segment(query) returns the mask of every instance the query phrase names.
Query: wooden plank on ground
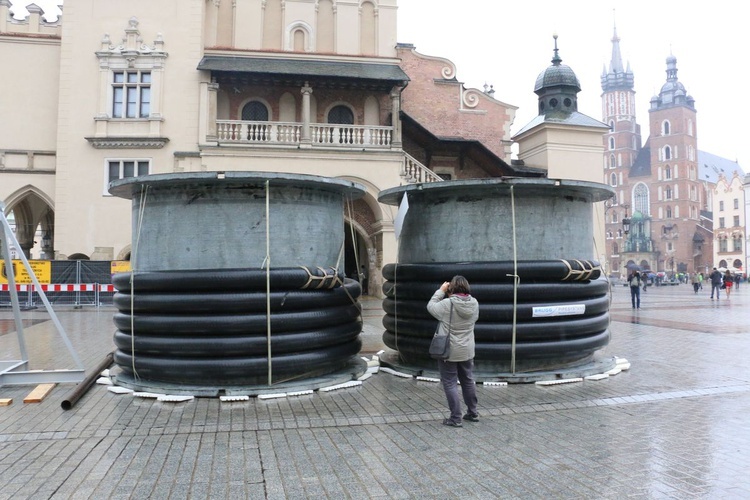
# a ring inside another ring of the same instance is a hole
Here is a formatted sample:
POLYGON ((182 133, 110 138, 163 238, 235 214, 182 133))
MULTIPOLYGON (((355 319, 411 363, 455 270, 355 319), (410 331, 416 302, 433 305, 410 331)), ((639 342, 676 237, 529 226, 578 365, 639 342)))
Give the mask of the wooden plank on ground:
POLYGON ((24 403, 38 403, 42 401, 52 390, 56 385, 55 383, 51 383, 47 384, 40 384, 30 393, 24 398, 24 403))
POLYGON ((0 406, 9 406, 11 405, 13 401, 12 398, 0 398, 0 406))

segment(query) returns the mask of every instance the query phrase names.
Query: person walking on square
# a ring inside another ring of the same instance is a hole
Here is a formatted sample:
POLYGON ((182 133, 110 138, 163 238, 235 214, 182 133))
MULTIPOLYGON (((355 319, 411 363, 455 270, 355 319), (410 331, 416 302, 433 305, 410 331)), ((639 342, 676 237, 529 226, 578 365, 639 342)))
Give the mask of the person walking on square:
POLYGON ((367 270, 364 264, 360 265, 359 277, 363 295, 368 295, 368 275, 367 270))
POLYGON ((720 298, 720 288, 722 281, 722 276, 720 271, 714 266, 713 270, 709 276, 711 283, 711 297, 712 301, 714 297, 714 291, 716 294, 716 299, 719 300, 720 298))
POLYGON ((633 309, 640 309, 640 291, 642 282, 641 281, 641 274, 637 270, 633 270, 628 277, 628 282, 630 286, 631 298, 632 305, 633 309))
POLYGON ((465 277, 456 274, 450 282, 445 282, 435 292, 427 305, 428 312, 441 323, 441 327, 450 332, 450 354, 447 360, 437 360, 442 387, 445 393, 450 411, 450 417, 443 420, 444 425, 454 427, 462 427, 462 419, 476 423, 479 418, 477 407, 476 385, 473 373, 475 350, 474 327, 479 315, 479 306, 477 300, 470 295, 470 286, 465 277), (464 402, 468 412, 462 416, 462 409, 457 385, 459 381, 464 402))
POLYGON ((735 276, 734 274, 734 279, 735 289, 739 290, 739 286, 741 281, 741 276, 740 274, 736 274, 735 276))
POLYGON ((700 287, 700 277, 698 273, 694 272, 691 277, 691 281, 694 289, 694 293, 698 294, 697 293, 700 287))
POLYGON ((723 276, 723 288, 725 288, 726 298, 729 299, 732 288, 734 284, 734 278, 728 269, 723 276))

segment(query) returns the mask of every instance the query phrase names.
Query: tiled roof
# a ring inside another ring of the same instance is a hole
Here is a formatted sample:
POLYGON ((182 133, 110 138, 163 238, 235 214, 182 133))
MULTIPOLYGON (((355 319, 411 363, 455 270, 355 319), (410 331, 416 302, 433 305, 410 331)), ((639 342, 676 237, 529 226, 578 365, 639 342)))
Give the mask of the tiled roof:
POLYGON ((720 175, 723 174, 727 180, 731 180, 735 171, 737 172, 740 177, 744 177, 744 172, 737 162, 723 158, 707 152, 698 150, 699 179, 714 184, 718 181, 720 175))
POLYGON ((388 64, 357 62, 310 60, 303 60, 283 58, 258 58, 217 55, 205 55, 196 69, 223 72, 315 77, 347 78, 408 83, 409 78, 397 64, 388 64))
POLYGON ((514 135, 514 137, 534 128, 535 127, 544 123, 551 123, 577 126, 596 127, 609 129, 609 126, 602 122, 579 112, 573 112, 571 113, 559 113, 544 115, 538 115, 533 119, 514 135))

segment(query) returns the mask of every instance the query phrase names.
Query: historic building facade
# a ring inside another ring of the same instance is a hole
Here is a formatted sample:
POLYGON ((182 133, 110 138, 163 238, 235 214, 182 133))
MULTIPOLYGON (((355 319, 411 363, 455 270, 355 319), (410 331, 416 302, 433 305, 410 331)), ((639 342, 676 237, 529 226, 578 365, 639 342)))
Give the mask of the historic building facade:
POLYGON ((715 238, 713 247, 714 261, 718 267, 745 272, 745 240, 746 236, 745 197, 744 179, 737 171, 729 177, 721 173, 714 189, 713 202, 713 210, 716 222, 714 229, 715 238))
POLYGON ((330 0, 112 0, 65 0, 64 15, 49 23, 41 9, 31 4, 26 20, 13 19, 11 0, 0 0, 0 56, 5 67, 13 67, 13 77, 0 79, 0 94, 17 97, 5 105, 0 123, 0 198, 14 219, 21 251, 36 258, 128 259, 131 251, 131 202, 108 195, 107 186, 111 180, 157 173, 216 171, 266 171, 311 174, 350 180, 366 186, 367 194, 346 210, 346 273, 366 266, 371 290, 378 291, 382 265, 396 260, 396 242, 393 232, 394 208, 377 203, 378 192, 404 183, 509 175, 543 175, 542 171, 510 165, 510 127, 517 109, 485 92, 463 87, 450 60, 420 55, 410 44, 396 44, 397 0, 334 1, 330 0))
MULTIPOLYGON (((678 78, 677 59, 671 55, 666 60, 666 80, 659 92, 650 99, 648 140, 642 146, 640 127, 636 120, 634 76, 629 64, 625 68, 620 53, 619 38, 616 29, 612 40, 612 59, 601 75, 603 120, 609 125, 609 132, 605 135, 604 182, 616 189, 618 198, 607 208, 606 229, 608 267, 613 275, 624 275, 628 267, 637 266, 655 273, 662 272, 669 275, 696 271, 704 272, 718 263, 714 249, 718 236, 714 231, 715 223, 714 193, 720 175, 741 176, 741 170, 736 163, 699 151, 695 102, 678 78), (630 232, 624 233, 622 220, 630 218, 630 232)), ((735 228, 735 232, 745 233, 744 226, 735 228)))

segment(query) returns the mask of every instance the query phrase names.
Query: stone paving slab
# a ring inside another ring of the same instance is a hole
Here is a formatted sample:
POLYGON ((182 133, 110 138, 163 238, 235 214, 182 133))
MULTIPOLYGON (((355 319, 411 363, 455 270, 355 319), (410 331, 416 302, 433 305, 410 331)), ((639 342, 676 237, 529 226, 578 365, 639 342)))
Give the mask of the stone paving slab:
MULTIPOLYGON (((531 384, 478 387, 481 421, 456 430, 439 424, 447 410, 439 384, 378 373, 357 387, 290 398, 224 403, 209 397, 182 403, 169 403, 109 393, 105 386, 95 385, 70 412, 59 407, 73 386, 61 383, 41 404, 21 403, 34 386, 1 386, 0 398, 13 398, 13 405, 0 408, 0 498, 604 498, 750 498, 750 432, 746 423, 750 408, 750 375, 747 358, 750 353, 750 287, 743 286, 728 300, 710 301, 706 289, 696 295, 688 285, 651 289, 642 296, 641 310, 631 310, 628 289, 613 287, 612 342, 600 355, 625 357, 632 368, 608 379, 542 387, 531 384)), ((92 369, 112 348, 112 308, 74 310, 61 308, 57 313, 86 368, 92 369)), ((33 368, 74 368, 45 311, 23 311, 27 344, 33 368)), ((364 300, 363 355, 382 349, 380 301, 364 300)), ((10 309, 0 309, 0 360, 17 359, 16 336, 3 320, 13 319, 10 309)))

